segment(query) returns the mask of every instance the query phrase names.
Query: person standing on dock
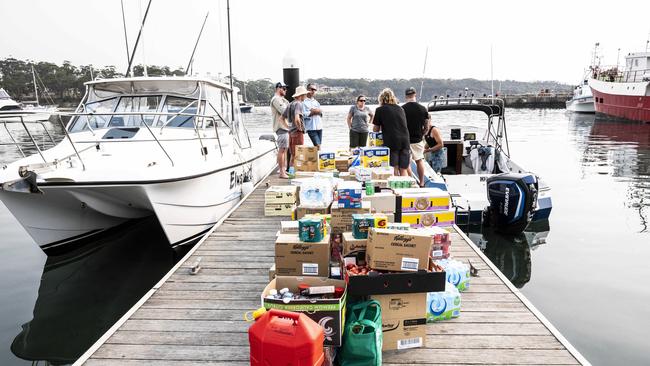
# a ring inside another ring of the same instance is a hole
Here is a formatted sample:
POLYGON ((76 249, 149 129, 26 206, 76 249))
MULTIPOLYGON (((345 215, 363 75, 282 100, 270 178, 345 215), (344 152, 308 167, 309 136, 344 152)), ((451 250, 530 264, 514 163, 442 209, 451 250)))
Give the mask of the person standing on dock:
POLYGON ((294 99, 286 109, 283 115, 287 121, 289 128, 289 147, 291 154, 289 166, 294 167, 295 158, 297 145, 304 145, 304 135, 305 131, 303 109, 303 102, 307 93, 307 89, 302 86, 298 86, 292 98, 294 99))
POLYGON ((289 147, 289 127, 283 115, 290 102, 285 98, 287 87, 282 81, 275 84, 275 93, 270 103, 273 121, 273 129, 276 134, 276 139, 278 150, 277 161, 279 168, 279 177, 284 179, 288 178, 286 171, 287 165, 286 156, 287 150, 289 147))
POLYGON ((359 95, 356 100, 356 104, 350 108, 347 118, 347 123, 350 130, 349 135, 350 144, 349 145, 350 149, 366 146, 368 134, 368 124, 372 123, 374 115, 370 108, 366 106, 366 95, 359 95))
POLYGON ((397 104, 397 99, 394 93, 390 88, 385 88, 379 95, 378 100, 380 105, 375 111, 373 122, 373 131, 378 132, 383 132, 383 139, 384 145, 390 149, 390 164, 394 169, 394 174, 397 175, 407 176, 410 159, 409 133, 405 114, 403 109, 397 104))
POLYGON ((320 103, 313 97, 317 89, 313 83, 309 83, 307 86, 307 94, 303 104, 303 111, 305 127, 307 133, 314 146, 315 146, 319 149, 322 142, 322 113, 320 103))
POLYGON ((416 89, 410 86, 405 92, 406 103, 402 107, 406 115, 407 125, 409 134, 411 155, 416 164, 419 183, 420 187, 424 187, 425 179, 424 145, 423 136, 429 130, 430 118, 427 109, 416 101, 416 89))

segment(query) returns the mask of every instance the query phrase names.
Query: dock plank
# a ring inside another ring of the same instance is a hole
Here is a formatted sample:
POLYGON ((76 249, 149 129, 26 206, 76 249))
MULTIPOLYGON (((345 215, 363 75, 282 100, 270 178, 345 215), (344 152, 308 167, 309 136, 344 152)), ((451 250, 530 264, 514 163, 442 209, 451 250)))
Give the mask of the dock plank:
MULTIPOLYGON (((104 337, 81 361, 94 366, 123 365, 170 365, 175 366, 198 365, 249 365, 248 330, 250 323, 243 320, 244 313, 260 306, 260 293, 268 282, 269 269, 274 261, 274 241, 280 222, 289 217, 263 217, 264 191, 269 184, 287 184, 275 178, 260 186, 217 228, 179 266, 113 333, 104 337), (190 267, 200 258, 201 270, 197 275, 190 275, 190 267)), ((461 317, 449 321, 428 324, 425 346, 418 349, 384 352, 384 365, 474 365, 478 364, 513 365, 573 365, 587 362, 569 345, 549 327, 520 295, 484 258, 467 238, 456 231, 450 235, 452 241, 451 252, 455 259, 470 263, 479 270, 479 277, 472 277, 470 289, 462 294, 461 317)))

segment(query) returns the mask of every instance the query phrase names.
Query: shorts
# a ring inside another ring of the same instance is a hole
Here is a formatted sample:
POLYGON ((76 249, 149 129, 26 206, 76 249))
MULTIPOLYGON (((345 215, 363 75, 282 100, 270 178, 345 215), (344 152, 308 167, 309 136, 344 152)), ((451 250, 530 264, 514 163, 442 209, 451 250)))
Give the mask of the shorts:
POLYGON ((322 130, 308 130, 307 133, 314 146, 320 146, 322 141, 322 130))
POLYGON ((367 143, 368 133, 369 132, 358 132, 351 130, 350 129, 349 136, 350 143, 349 146, 350 148, 361 147, 365 147, 367 143))
POLYGON ((408 169, 410 162, 410 149, 408 148, 398 150, 390 150, 390 165, 393 167, 397 166, 401 169, 408 169))
POLYGON ((289 133, 289 146, 291 153, 292 157, 296 155, 296 146, 299 145, 304 145, 304 133, 301 131, 295 131, 289 133))
POLYGON ((279 149, 287 149, 289 146, 289 134, 290 133, 286 132, 285 133, 277 134, 276 142, 279 149))
POLYGON ((410 146, 410 150, 414 161, 418 161, 424 158, 424 141, 420 141, 419 143, 411 143, 410 146))
POLYGON ((428 162, 436 173, 440 173, 442 168, 445 168, 447 165, 446 158, 447 150, 446 146, 441 149, 427 154, 427 160, 428 162))

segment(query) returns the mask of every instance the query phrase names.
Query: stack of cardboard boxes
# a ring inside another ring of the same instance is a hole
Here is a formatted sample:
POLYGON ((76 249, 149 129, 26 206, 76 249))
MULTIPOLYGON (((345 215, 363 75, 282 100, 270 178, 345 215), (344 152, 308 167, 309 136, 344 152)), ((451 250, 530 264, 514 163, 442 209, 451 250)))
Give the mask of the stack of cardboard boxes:
POLYGON ((298 201, 298 186, 288 185, 286 186, 272 186, 267 189, 265 193, 265 204, 264 208, 265 216, 291 216, 294 208, 298 201))

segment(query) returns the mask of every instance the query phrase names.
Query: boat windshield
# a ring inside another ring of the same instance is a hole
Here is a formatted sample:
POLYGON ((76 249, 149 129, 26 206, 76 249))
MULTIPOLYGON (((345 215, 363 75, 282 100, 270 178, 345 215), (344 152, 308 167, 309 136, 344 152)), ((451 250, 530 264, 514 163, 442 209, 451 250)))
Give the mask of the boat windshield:
POLYGON ((8 93, 3 89, 0 89, 0 99, 10 99, 10 97, 8 93))
MULTIPOLYGON (((194 128, 196 116, 189 116, 197 113, 198 103, 197 99, 160 95, 151 95, 147 96, 125 96, 110 98, 99 101, 86 103, 84 112, 89 114, 76 117, 70 128, 69 132, 76 132, 87 130, 89 125, 92 129, 98 129, 116 127, 134 127, 141 126, 145 123, 150 126, 159 126, 194 128), (171 114, 178 113, 184 115, 158 115, 157 113, 167 113, 171 114), (100 115, 105 112, 112 115, 100 115)), ((204 107, 204 101, 201 106, 204 107)))

